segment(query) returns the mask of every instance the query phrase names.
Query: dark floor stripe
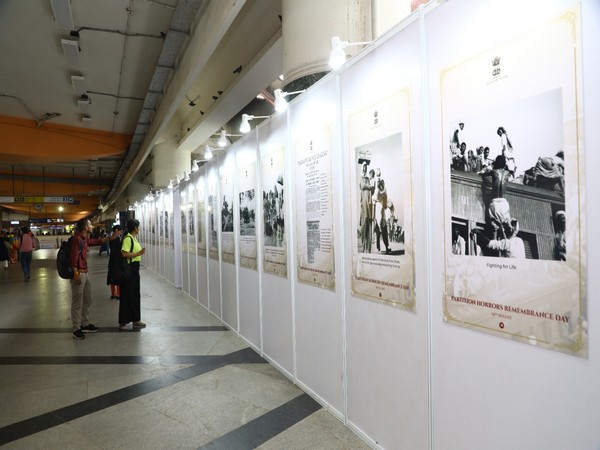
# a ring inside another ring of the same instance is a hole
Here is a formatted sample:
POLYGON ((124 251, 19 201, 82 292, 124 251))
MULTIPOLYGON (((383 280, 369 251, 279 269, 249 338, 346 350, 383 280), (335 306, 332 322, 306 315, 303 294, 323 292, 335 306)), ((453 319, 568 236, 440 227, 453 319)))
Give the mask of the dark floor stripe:
MULTIPOLYGON (((173 327, 169 326, 161 327, 150 327, 142 329, 137 328, 129 331, 139 332, 141 331, 146 332, 200 332, 223 331, 229 331, 227 327, 223 326, 179 326, 173 327)), ((71 328, 0 328, 0 333, 14 334, 27 333, 50 333, 48 334, 63 333, 70 334, 74 330, 71 328)), ((110 327, 106 328, 100 328, 100 332, 119 332, 126 333, 117 327, 110 327)))
POLYGON ((199 448, 199 450, 205 450, 209 449, 214 450, 229 450, 233 449, 240 450, 246 450, 254 449, 297 423, 320 409, 321 405, 314 400, 307 394, 303 394, 275 409, 199 448))
POLYGON ((0 446, 11 442, 85 416, 173 385, 230 364, 249 363, 266 363, 266 361, 250 348, 246 348, 226 355, 204 357, 198 364, 166 374, 96 397, 47 413, 0 428, 0 446))

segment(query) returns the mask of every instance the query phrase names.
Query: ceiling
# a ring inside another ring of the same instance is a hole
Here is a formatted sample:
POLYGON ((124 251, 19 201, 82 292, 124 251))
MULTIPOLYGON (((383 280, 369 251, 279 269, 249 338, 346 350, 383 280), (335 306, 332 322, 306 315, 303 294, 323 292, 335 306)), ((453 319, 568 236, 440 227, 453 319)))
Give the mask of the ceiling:
POLYGON ((176 136, 178 146, 185 146, 190 155, 222 127, 231 129, 241 111, 259 114, 266 101, 253 100, 262 89, 267 95, 281 69, 281 0, 236 0, 231 2, 200 0, 69 0, 73 23, 60 29, 53 11, 65 0, 2 0, 0 4, 0 51, 3 67, 0 73, 0 206, 5 221, 8 215, 29 218, 63 218, 66 222, 110 212, 128 195, 128 185, 136 180, 155 143, 176 136), (61 41, 69 48, 78 48, 79 64, 68 62, 61 41), (84 98, 74 88, 73 77, 84 84, 84 98))

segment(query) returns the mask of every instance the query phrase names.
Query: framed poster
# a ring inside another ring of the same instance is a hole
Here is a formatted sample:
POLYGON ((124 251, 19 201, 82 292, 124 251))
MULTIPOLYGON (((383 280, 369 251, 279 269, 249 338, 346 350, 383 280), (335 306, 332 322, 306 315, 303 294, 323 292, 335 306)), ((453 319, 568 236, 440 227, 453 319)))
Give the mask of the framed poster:
POLYGON ((218 207, 217 186, 215 182, 208 185, 208 206, 207 210, 208 216, 208 226, 209 254, 209 258, 216 260, 220 259, 219 258, 218 226, 218 207))
POLYGON ((575 8, 551 22, 443 71, 440 76, 443 136, 442 160, 444 164, 445 264, 444 319, 448 322, 522 342, 583 357, 587 356, 585 292, 585 240, 582 219, 585 215, 581 121, 581 100, 579 26, 579 9, 575 8))
POLYGON ((235 264, 234 216, 233 192, 234 192, 233 180, 231 176, 223 176, 221 179, 221 234, 222 256, 223 261, 231 264, 235 264))
POLYGON ((410 92, 406 89, 351 115, 348 122, 349 144, 352 156, 350 169, 352 209, 352 290, 354 295, 411 310, 415 309, 414 282, 414 260, 412 236, 412 162, 410 140, 410 92))
POLYGON ((253 163, 239 170, 238 175, 239 218, 239 231, 240 237, 239 241, 240 261, 241 266, 256 270, 257 268, 257 246, 256 223, 256 164, 253 163))
POLYGON ((189 243, 188 244, 188 250, 190 254, 195 255, 197 250, 195 238, 196 221, 195 220, 195 192, 194 185, 190 184, 188 187, 188 192, 187 203, 185 208, 187 212, 188 234, 189 243))
POLYGON ((187 210, 188 203, 187 198, 187 189, 182 189, 180 192, 180 205, 181 227, 181 238, 182 246, 181 248, 183 253, 188 253, 188 236, 187 219, 188 215, 187 210))
POLYGON ((205 188, 204 177, 200 177, 196 186, 197 192, 196 215, 197 213, 197 236, 198 256, 206 257, 207 244, 206 239, 207 234, 206 229, 206 211, 205 188))
POLYGON ((261 163, 263 214, 263 268, 264 272, 287 277, 287 245, 285 229, 285 202, 284 189, 285 153, 283 147, 263 157, 261 163))
POLYGON ((311 136, 298 140, 295 144, 296 199, 297 255, 297 276, 299 281, 329 289, 335 289, 334 255, 333 236, 333 216, 331 162, 331 132, 329 127, 315 133, 311 136))

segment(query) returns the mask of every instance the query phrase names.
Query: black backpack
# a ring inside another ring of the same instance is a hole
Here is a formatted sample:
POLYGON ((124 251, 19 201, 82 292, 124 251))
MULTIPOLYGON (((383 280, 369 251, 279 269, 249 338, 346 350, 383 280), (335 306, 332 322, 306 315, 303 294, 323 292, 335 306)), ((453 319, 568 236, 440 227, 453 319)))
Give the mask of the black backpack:
MULTIPOLYGON (((57 254, 57 258, 56 263, 59 276, 64 279, 73 279, 73 272, 69 262, 70 256, 70 251, 74 236, 72 236, 66 241, 62 242, 57 254)), ((80 250, 81 253, 81 247, 80 250)))

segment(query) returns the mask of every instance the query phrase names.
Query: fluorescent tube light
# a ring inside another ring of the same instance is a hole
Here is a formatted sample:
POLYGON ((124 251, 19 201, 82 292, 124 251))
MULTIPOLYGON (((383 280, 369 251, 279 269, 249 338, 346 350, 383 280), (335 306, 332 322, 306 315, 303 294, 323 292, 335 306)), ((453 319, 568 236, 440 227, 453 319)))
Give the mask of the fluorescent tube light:
POLYGON ((61 43, 64 53, 69 64, 71 65, 80 66, 79 55, 79 46, 77 40, 65 39, 61 39, 61 43))
POLYGON ((57 28, 61 29, 74 30, 74 25, 71 8, 70 0, 51 0, 51 5, 54 17, 56 22, 57 28))
POLYGON ((75 91, 76 95, 80 96, 86 94, 87 91, 86 88, 85 80, 83 76, 73 75, 71 77, 72 84, 75 91))

